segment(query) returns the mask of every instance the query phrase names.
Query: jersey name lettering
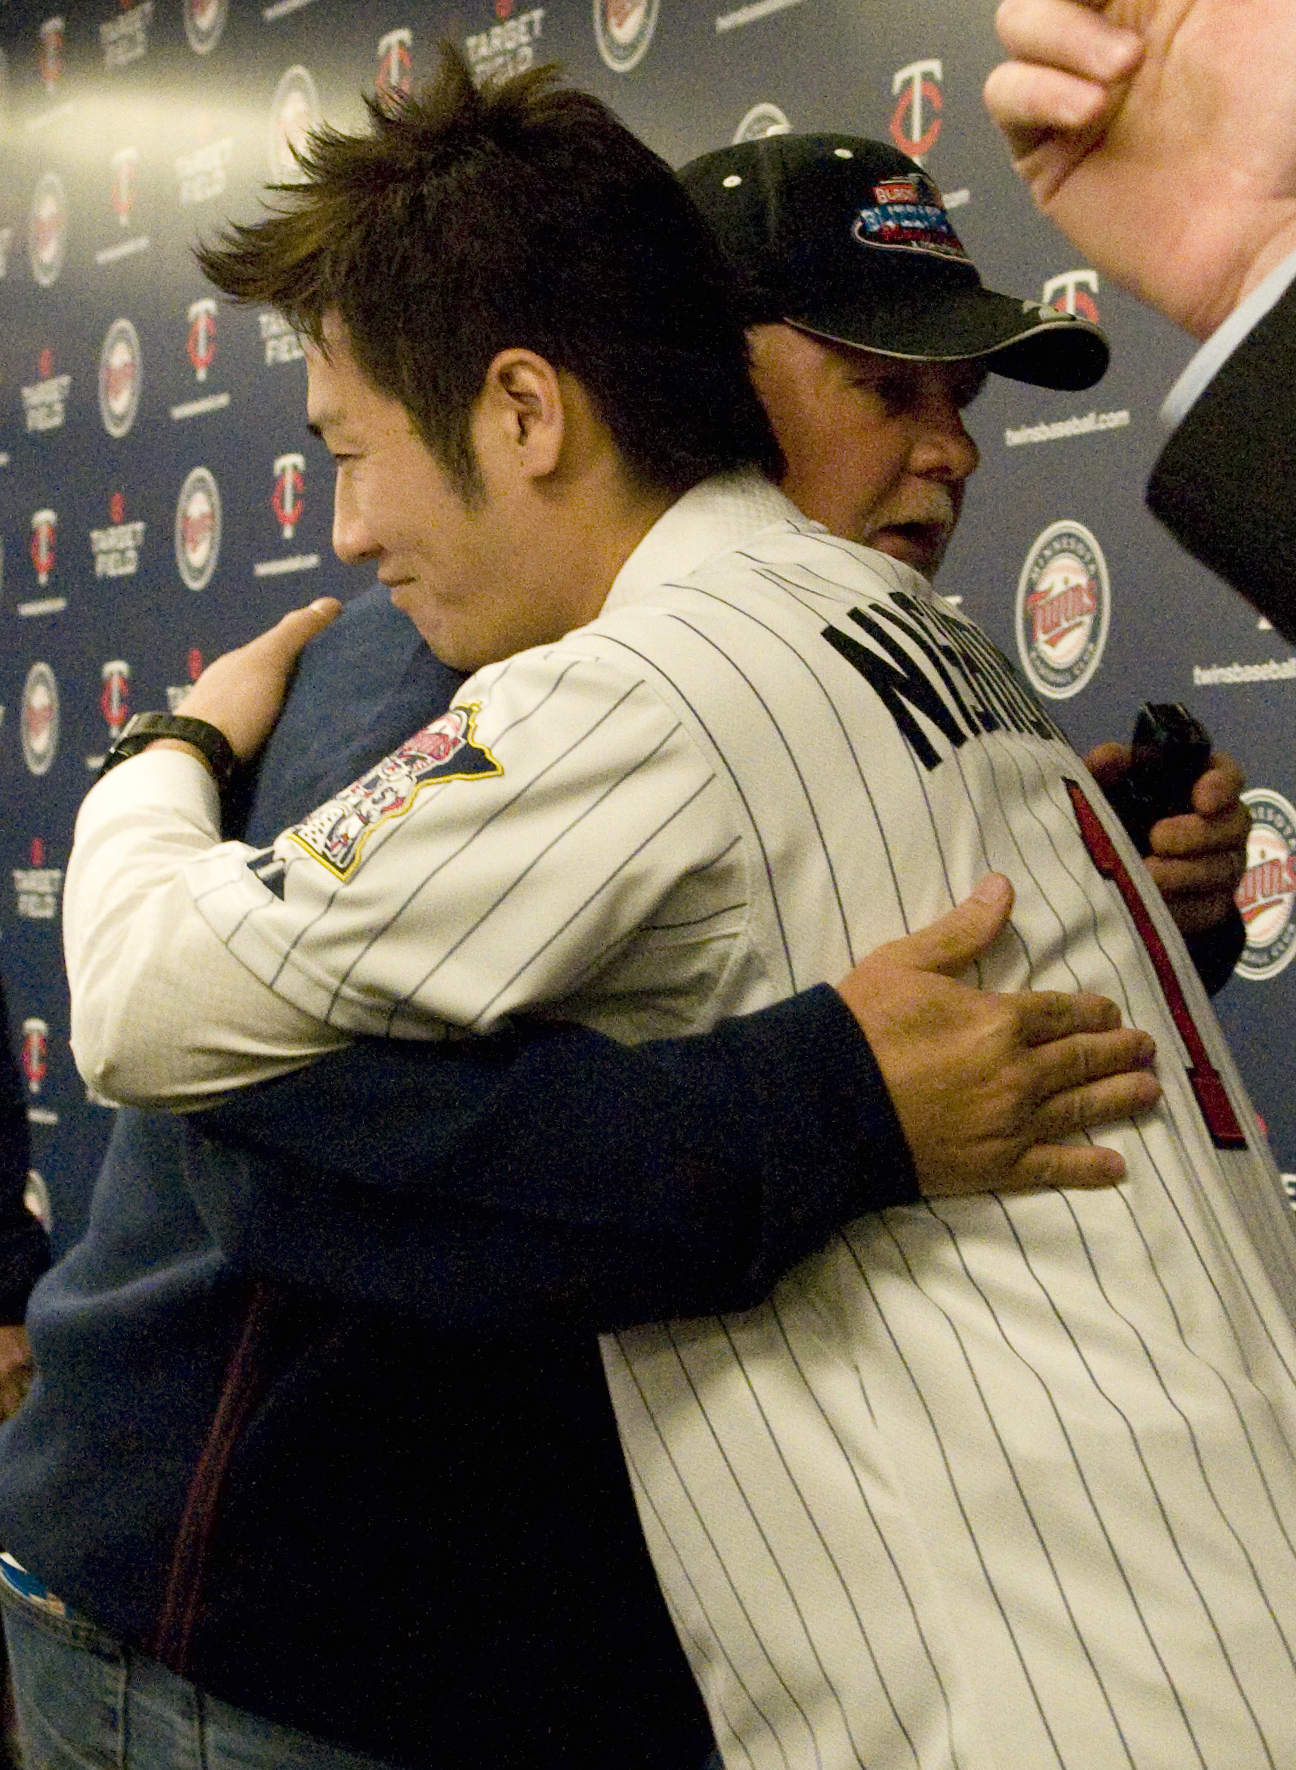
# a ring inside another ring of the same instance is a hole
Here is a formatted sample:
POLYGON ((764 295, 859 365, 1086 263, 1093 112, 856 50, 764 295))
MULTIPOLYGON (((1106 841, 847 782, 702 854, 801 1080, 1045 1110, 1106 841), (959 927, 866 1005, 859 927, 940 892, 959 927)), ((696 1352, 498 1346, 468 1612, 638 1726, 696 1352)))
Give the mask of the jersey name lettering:
POLYGON ((912 752, 929 772, 970 738, 1005 729, 1055 740, 1059 733, 1013 678, 1009 667, 989 641, 948 614, 925 606, 901 591, 890 594, 893 607, 877 604, 869 614, 854 608, 848 616, 886 655, 829 626, 822 635, 866 680, 883 703, 912 752), (944 754, 914 714, 920 715, 949 745, 944 754), (887 630, 890 625, 920 653, 929 670, 887 630))

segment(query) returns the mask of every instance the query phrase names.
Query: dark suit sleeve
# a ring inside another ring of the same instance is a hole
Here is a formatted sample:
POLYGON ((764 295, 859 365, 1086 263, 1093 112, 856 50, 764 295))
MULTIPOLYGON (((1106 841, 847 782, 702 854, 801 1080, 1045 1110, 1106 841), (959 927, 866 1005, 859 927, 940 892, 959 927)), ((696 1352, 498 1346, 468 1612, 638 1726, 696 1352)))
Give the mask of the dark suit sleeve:
POLYGON ((23 1203, 30 1158, 25 1098, 10 1039, 3 984, 0 979, 0 1190, 0 1325, 22 1322, 31 1288, 50 1262, 47 1235, 23 1203))
POLYGON ((535 1022, 503 1037, 445 1047, 368 1040, 189 1119, 189 1185, 226 1254, 257 1273, 392 1307, 451 1331, 491 1334, 551 1320, 602 1329, 644 1320, 746 1307, 762 1299, 781 1275, 851 1217, 917 1196, 910 1157, 870 1049, 835 992, 824 987, 696 1038, 629 1048, 578 1027, 535 1022))
POLYGON ((1158 459, 1148 486, 1148 507, 1192 555, 1242 592, 1285 637, 1296 642, 1296 500, 1292 494, 1289 466, 1296 429, 1296 285, 1286 293, 1228 358, 1177 428, 1158 459))

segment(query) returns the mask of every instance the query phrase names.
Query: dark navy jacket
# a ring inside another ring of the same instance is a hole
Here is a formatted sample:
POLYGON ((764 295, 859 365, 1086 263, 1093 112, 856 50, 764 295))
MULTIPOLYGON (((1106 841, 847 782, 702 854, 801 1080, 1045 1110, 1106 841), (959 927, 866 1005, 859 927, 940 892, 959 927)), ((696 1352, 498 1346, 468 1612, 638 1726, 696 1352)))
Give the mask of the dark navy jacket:
MULTIPOLYGON (((595 1331, 639 1320, 749 1306, 844 1219, 914 1195, 910 1162, 875 1065, 836 993, 824 988, 708 1036, 630 1050, 578 1028, 545 1023, 458 1047, 365 1042, 187 1121, 123 1111, 95 1191, 87 1236, 37 1288, 28 1322, 41 1377, 0 1446, 0 1538, 75 1609, 230 1702, 402 1764, 536 1770, 585 1765, 691 1770, 709 1750, 709 1730, 642 1546, 598 1359, 595 1331)), ((268 840, 444 708, 455 685, 378 591, 368 593, 310 648, 262 769, 246 833, 268 840)))

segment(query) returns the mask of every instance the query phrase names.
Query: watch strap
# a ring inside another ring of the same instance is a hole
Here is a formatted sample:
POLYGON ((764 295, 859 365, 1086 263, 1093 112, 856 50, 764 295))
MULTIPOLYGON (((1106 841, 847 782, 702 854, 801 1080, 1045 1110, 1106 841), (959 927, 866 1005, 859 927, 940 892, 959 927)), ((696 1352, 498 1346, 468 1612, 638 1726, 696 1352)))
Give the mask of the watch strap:
POLYGON ((158 711, 140 713, 133 716, 107 751, 100 772, 100 778, 113 767, 137 754, 157 739, 170 738, 186 742, 200 751, 210 767, 221 793, 228 788, 239 765, 237 756, 223 732, 209 722, 179 714, 158 711))

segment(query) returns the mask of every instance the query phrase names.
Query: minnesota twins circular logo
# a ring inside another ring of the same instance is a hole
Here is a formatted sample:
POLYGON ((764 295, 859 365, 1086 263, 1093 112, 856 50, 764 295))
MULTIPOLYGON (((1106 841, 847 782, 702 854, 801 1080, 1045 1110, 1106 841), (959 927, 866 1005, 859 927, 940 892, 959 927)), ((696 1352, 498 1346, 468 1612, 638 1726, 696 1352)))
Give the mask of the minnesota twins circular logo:
POLYGON ((735 145, 790 131, 791 125, 785 113, 776 105, 771 102, 761 102, 749 109, 740 122, 732 138, 735 145))
POLYGON ((36 662, 28 671, 23 690, 20 720, 20 739, 24 760, 30 773, 39 777, 48 773, 57 753, 60 721, 58 685, 51 667, 46 662, 36 662))
POLYGON ((1246 930, 1246 943, 1235 974, 1252 981, 1265 981, 1284 969, 1296 951, 1296 810, 1286 798, 1266 787, 1246 791, 1241 798, 1252 814, 1252 826, 1248 839, 1245 871, 1235 896, 1246 930))
POLYGON ((1033 543, 1021 573, 1017 590, 1015 628, 1019 655, 1026 674, 1039 693, 1051 699, 1066 699, 1081 691, 1092 678, 1101 662, 1110 623, 1111 595, 1107 565, 1096 537, 1079 523, 1067 520, 1052 523, 1033 543))
POLYGON ((660 0, 593 0, 593 24, 599 52, 606 65, 615 72, 626 73, 636 67, 646 53, 655 32, 660 0))
POLYGON ((318 92, 312 75, 305 66, 295 65, 287 70, 280 79, 273 96, 268 124, 267 147, 271 177, 276 183, 301 183, 305 176, 296 157, 296 151, 304 150, 310 133, 318 128, 322 120, 318 92))
POLYGON ((229 0, 184 0, 184 29, 190 46, 197 54, 207 54, 216 47, 224 30, 228 11, 229 0))
POLYGON ((42 287, 52 286, 57 280, 63 266, 66 248, 67 208, 64 187, 57 174, 49 171, 40 178, 34 192, 29 218, 28 235, 29 258, 34 279, 42 287))
POLYGON ((129 319, 119 317, 110 327, 104 339, 98 364, 98 400, 101 419, 108 434, 116 438, 124 437, 131 429, 138 409, 142 381, 140 345, 137 331, 129 319))
POLYGON ((221 540, 221 507, 219 490, 215 478, 205 466, 193 468, 183 483, 176 506, 174 539, 176 563, 181 579, 191 591, 201 591, 210 581, 218 562, 221 540))

